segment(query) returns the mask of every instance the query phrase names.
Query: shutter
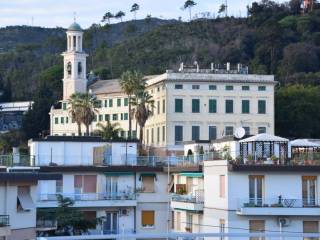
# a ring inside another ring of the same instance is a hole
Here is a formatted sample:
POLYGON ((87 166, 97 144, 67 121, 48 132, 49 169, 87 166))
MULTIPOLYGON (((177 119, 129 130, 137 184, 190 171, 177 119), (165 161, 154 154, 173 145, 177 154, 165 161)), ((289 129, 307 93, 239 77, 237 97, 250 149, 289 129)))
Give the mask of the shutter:
POLYGON ((142 176, 142 180, 143 190, 145 192, 154 192, 154 176, 142 176))
POLYGON ((142 226, 154 226, 154 211, 142 211, 142 226))
POLYGON ((84 181, 83 192, 86 193, 96 193, 97 177, 96 175, 84 175, 84 181))
POLYGON ((74 188, 79 188, 77 189, 82 188, 82 175, 75 175, 74 178, 74 188))
POLYGON ((93 164, 96 165, 102 165, 104 157, 104 155, 105 147, 94 147, 93 150, 93 164))
POLYGON ((303 233, 319 233, 319 222, 317 221, 303 221, 303 233))

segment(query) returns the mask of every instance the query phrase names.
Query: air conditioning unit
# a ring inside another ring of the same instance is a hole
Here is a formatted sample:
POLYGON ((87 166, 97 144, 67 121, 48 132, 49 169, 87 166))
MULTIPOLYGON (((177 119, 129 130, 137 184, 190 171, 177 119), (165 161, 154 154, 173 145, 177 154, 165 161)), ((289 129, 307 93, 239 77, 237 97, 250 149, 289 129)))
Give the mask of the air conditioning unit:
POLYGON ((121 216, 125 216, 129 215, 129 210, 127 209, 121 209, 120 212, 121 216))
POLYGON ((285 217, 279 217, 278 220, 278 225, 282 227, 286 227, 290 225, 290 219, 285 217))

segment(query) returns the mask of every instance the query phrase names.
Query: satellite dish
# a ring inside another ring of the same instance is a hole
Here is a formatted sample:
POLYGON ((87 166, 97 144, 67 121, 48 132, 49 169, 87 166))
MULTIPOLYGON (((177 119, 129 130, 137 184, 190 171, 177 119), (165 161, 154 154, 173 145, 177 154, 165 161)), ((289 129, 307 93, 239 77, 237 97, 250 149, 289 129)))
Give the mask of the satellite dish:
POLYGON ((239 139, 243 138, 245 135, 245 129, 242 127, 240 127, 236 129, 235 132, 234 136, 239 139))

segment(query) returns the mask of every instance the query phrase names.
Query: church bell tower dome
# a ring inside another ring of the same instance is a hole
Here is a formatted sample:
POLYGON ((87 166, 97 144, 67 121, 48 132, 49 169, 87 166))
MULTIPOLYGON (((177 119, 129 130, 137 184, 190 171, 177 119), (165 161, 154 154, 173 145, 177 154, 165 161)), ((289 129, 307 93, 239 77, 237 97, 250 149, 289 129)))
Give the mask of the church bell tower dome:
POLYGON ((68 27, 68 31, 77 31, 82 32, 83 31, 81 27, 78 23, 75 22, 73 23, 68 27))

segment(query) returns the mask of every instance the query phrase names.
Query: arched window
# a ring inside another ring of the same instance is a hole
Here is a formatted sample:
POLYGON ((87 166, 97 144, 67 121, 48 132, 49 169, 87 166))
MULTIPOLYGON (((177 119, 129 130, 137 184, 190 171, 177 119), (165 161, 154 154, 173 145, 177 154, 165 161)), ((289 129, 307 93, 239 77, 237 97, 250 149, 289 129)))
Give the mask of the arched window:
POLYGON ((81 75, 82 71, 82 63, 80 62, 78 62, 78 75, 81 75))
POLYGON ((71 76, 72 72, 72 66, 71 62, 68 62, 67 65, 67 72, 68 76, 71 76))

